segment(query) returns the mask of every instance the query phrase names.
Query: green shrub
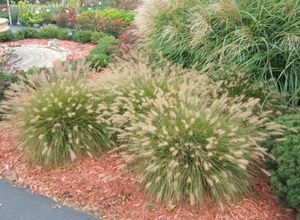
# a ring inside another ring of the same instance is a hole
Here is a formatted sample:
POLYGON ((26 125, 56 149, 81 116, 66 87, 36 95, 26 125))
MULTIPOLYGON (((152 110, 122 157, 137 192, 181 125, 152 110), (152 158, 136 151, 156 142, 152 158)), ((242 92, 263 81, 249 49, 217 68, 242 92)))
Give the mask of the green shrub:
POLYGON ((93 68, 99 70, 102 68, 107 66, 111 58, 110 56, 104 53, 99 53, 94 52, 96 53, 91 53, 85 58, 87 63, 89 63, 92 69, 93 68))
POLYGON ((285 134, 283 142, 273 142, 272 151, 273 155, 275 159, 271 164, 271 170, 272 170, 270 179, 273 190, 278 199, 294 209, 300 210, 300 134, 297 132, 300 132, 300 115, 298 112, 297 114, 287 115, 282 117, 277 121, 290 128, 294 129, 285 134))
POLYGON ((110 83, 114 85, 111 90, 118 93, 112 108, 112 115, 111 120, 119 132, 118 138, 121 144, 120 150, 124 150, 127 162, 139 173, 144 189, 156 197, 158 201, 167 200, 175 201, 188 200, 192 203, 202 202, 208 197, 212 198, 219 202, 233 199, 250 191, 251 178, 260 161, 264 154, 264 150, 260 145, 270 134, 259 130, 265 128, 269 131, 274 131, 274 124, 269 123, 265 112, 259 116, 255 115, 254 110, 258 105, 258 100, 252 99, 242 103, 243 97, 231 98, 225 95, 219 96, 220 85, 211 83, 208 77, 204 74, 200 74, 194 71, 183 70, 179 67, 166 66, 159 69, 153 69, 138 56, 112 65, 110 69, 100 80, 103 84, 99 84, 99 88, 106 88, 106 77, 110 83))
POLYGON ((49 73, 33 74, 13 85, 11 90, 7 93, 7 101, 2 104, 2 108, 9 123, 16 131, 25 150, 34 163, 49 166, 58 166, 66 163, 84 155, 99 155, 111 146, 110 134, 103 120, 105 116, 102 117, 101 111, 96 109, 105 101, 103 94, 97 93, 86 84, 85 78, 74 73, 73 69, 68 67, 57 67, 49 73))
POLYGON ((107 33, 112 35, 116 37, 120 36, 121 32, 122 34, 126 28, 130 25, 134 18, 134 13, 129 11, 125 11, 117 9, 104 9, 102 10, 93 10, 85 11, 81 13, 77 16, 77 22, 81 29, 94 30, 95 32, 95 30, 107 33))
POLYGON ((134 17, 134 13, 130 11, 124 11, 119 9, 113 8, 111 9, 105 9, 97 11, 97 15, 99 16, 101 20, 109 20, 122 19, 124 22, 129 23, 133 21, 134 17))
POLYGON ((99 32, 96 31, 92 32, 91 38, 91 42, 95 43, 97 44, 101 39, 105 37, 109 37, 108 35, 102 32, 99 32))
POLYGON ((42 27, 40 31, 40 34, 42 38, 58 38, 59 34, 63 33, 63 29, 59 28, 54 25, 47 25, 43 27, 42 27))
POLYGON ((119 46, 119 41, 112 37, 104 37, 99 40, 98 39, 98 44, 95 49, 92 50, 89 55, 85 58, 86 62, 90 63, 90 65, 92 68, 99 69, 103 67, 107 66, 107 65, 111 59, 112 54, 118 50, 119 46))
POLYGON ((75 32, 74 37, 73 35, 73 40, 77 42, 84 43, 91 42, 92 33, 94 32, 88 30, 84 30, 82 31, 75 32))
POLYGON ((61 10, 62 6, 63 5, 55 4, 31 4, 27 1, 19 1, 18 4, 18 18, 21 23, 22 24, 28 26, 45 24, 46 23, 53 23, 55 19, 55 15, 61 10))
POLYGON ((136 22, 143 37, 144 45, 150 50, 150 54, 157 56, 157 52, 161 53, 164 57, 173 62, 181 64, 187 68, 194 67, 199 70, 207 63, 220 63, 231 66, 236 63, 239 67, 245 67, 249 69, 253 79, 267 84, 271 83, 286 100, 286 104, 297 106, 300 94, 299 68, 300 64, 299 42, 300 36, 299 28, 300 22, 300 5, 298 1, 273 0, 253 1, 222 1, 216 0, 210 1, 194 0, 172 1, 174 0, 162 1, 156 0, 152 1, 146 1, 139 11, 136 22))
POLYGON ((30 7, 25 1, 21 1, 18 3, 19 13, 18 18, 21 23, 22 24, 26 26, 38 25, 42 24, 42 23, 44 19, 42 15, 40 13, 40 9, 34 7, 30 7))
POLYGON ((16 35, 16 39, 21 40, 19 39, 32 38, 39 38, 40 36, 39 32, 36 29, 32 28, 23 28, 25 29, 21 29, 17 31, 15 35, 16 35))
POLYGON ((91 31, 87 30, 80 31, 78 30, 65 28, 61 28, 54 25, 47 25, 40 29, 40 36, 44 38, 55 38, 63 40, 72 40, 81 43, 93 42, 95 43, 106 41, 105 39, 109 39, 113 40, 114 38, 104 33, 91 31))
POLYGON ((62 10, 56 15, 55 22, 59 27, 63 27, 74 28, 77 26, 77 22, 76 15, 77 17, 77 12, 76 8, 69 8, 66 10, 62 10))
POLYGON ((0 33, 0 42, 8 41, 16 39, 15 38, 15 37, 13 33, 11 32, 13 31, 8 30, 10 31, 3 32, 5 33, 0 33))
POLYGON ((73 40, 73 36, 74 36, 76 32, 77 31, 73 29, 61 28, 60 27, 59 32, 57 36, 58 39, 65 40, 73 40))

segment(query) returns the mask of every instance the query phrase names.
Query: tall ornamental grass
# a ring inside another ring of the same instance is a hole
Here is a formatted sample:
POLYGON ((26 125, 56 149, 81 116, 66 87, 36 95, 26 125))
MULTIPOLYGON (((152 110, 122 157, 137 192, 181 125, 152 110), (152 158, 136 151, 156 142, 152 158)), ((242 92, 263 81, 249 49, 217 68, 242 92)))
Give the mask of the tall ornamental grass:
POLYGON ((235 64, 240 68, 249 68, 252 80, 264 82, 266 86, 271 85, 285 98, 285 104, 294 106, 299 104, 300 86, 299 74, 300 64, 300 4, 298 0, 261 0, 257 1, 221 0, 184 0, 180 1, 174 0, 145 0, 140 8, 135 22, 139 28, 146 48, 150 50, 150 54, 155 54, 154 59, 159 52, 170 61, 181 64, 186 68, 194 67, 199 70, 203 69, 207 64, 222 65, 227 65, 231 66, 235 64))

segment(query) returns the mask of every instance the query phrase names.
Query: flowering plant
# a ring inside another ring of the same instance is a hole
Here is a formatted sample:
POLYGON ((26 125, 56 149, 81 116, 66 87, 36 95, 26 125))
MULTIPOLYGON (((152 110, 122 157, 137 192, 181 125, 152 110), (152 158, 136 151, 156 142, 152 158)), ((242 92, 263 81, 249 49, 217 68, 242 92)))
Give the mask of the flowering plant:
POLYGON ((120 36, 122 32, 123 33, 124 32, 127 25, 122 19, 118 18, 114 20, 104 20, 103 22, 99 22, 97 25, 97 30, 103 32, 110 34, 116 37, 120 36))
POLYGON ((134 16, 134 13, 129 11, 124 11, 116 9, 106 9, 102 10, 92 10, 83 12, 78 15, 77 18, 78 23, 81 29, 84 29, 95 30, 107 33, 117 37, 130 25, 133 20, 134 16))
POLYGON ((55 4, 51 5, 31 4, 30 4, 26 1, 20 1, 18 4, 18 16, 19 20, 23 25, 27 25, 31 26, 37 24, 41 25, 43 23, 52 23, 54 20, 54 16, 61 6, 55 4))
POLYGON ((57 25, 63 27, 67 27, 74 28, 76 26, 77 20, 77 16, 76 18, 77 13, 75 8, 68 8, 70 9, 63 10, 56 16, 55 20, 57 25))

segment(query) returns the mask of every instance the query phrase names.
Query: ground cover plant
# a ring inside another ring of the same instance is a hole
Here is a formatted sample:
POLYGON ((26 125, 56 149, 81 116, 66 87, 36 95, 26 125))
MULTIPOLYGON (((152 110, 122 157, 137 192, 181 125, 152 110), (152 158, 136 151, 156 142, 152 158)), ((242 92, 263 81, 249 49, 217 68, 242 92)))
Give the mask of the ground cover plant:
POLYGON ((215 0, 211 1, 194 0, 174 1, 160 1, 145 1, 137 16, 136 23, 144 40, 144 44, 151 54, 160 53, 169 60, 181 64, 187 68, 194 67, 200 70, 206 64, 211 62, 224 65, 243 67, 249 69, 253 81, 261 81, 267 84, 272 84, 282 95, 286 99, 286 104, 294 106, 298 104, 300 83, 298 73, 300 64, 299 53, 300 34, 299 29, 300 19, 300 5, 298 1, 276 1, 272 0, 254 1, 236 1, 232 0, 224 1, 215 0))
POLYGON ((16 130, 22 146, 24 147, 26 153, 34 163, 49 166, 56 166, 63 165, 83 155, 98 156, 104 151, 110 148, 112 141, 106 125, 101 119, 101 111, 97 109, 99 105, 105 101, 104 96, 89 89, 82 73, 87 72, 77 67, 78 73, 74 72, 74 68, 67 66, 58 66, 50 71, 27 76, 11 86, 10 90, 7 93, 7 100, 1 103, 2 110, 5 114, 4 119, 6 119, 10 126, 16 130))

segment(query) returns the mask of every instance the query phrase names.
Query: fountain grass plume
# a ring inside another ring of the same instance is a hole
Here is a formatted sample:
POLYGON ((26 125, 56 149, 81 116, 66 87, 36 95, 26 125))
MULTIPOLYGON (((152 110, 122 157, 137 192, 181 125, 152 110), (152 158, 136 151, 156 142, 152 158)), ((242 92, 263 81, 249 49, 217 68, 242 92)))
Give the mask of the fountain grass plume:
POLYGON ((74 66, 64 64, 56 67, 48 72, 44 72, 27 76, 21 79, 11 87, 7 93, 6 100, 0 105, 7 125, 12 128, 20 142, 20 146, 34 163, 46 166, 60 166, 86 155, 91 156, 99 156, 104 151, 110 149, 113 143, 108 127, 104 120, 107 116, 104 111, 98 109, 100 105, 106 102, 106 98, 104 94, 97 92, 90 87, 85 76, 81 74, 83 70, 79 65, 77 69, 78 73, 74 73, 74 66))
POLYGON ((224 82, 216 82, 212 83, 209 77, 194 70, 189 70, 169 64, 159 68, 153 68, 146 56, 138 55, 122 59, 112 65, 106 74, 96 84, 103 89, 107 85, 112 84, 116 86, 117 96, 111 106, 111 123, 115 127, 120 147, 116 148, 124 157, 127 164, 138 173, 144 190, 155 197, 159 201, 174 201, 188 200, 191 204, 203 202, 209 197, 220 203, 232 200, 250 192, 252 176, 259 170, 263 170, 260 165, 266 155, 266 150, 262 146, 263 142, 271 135, 281 136, 284 131, 281 126, 271 122, 268 118, 271 112, 256 112, 260 108, 259 99, 249 98, 245 100, 244 96, 231 97, 221 88, 224 82))

